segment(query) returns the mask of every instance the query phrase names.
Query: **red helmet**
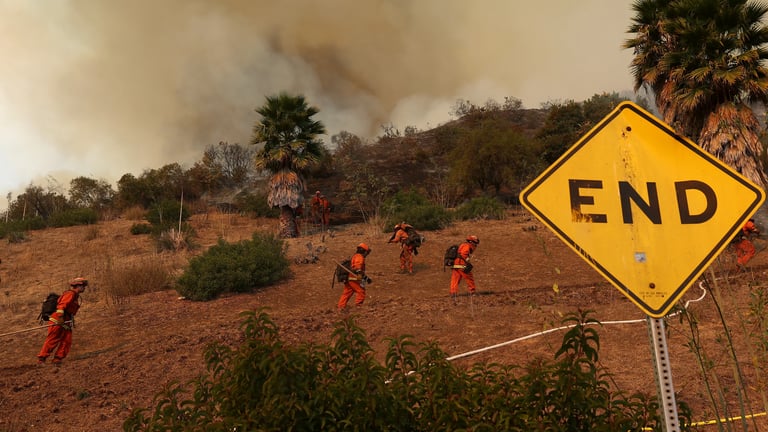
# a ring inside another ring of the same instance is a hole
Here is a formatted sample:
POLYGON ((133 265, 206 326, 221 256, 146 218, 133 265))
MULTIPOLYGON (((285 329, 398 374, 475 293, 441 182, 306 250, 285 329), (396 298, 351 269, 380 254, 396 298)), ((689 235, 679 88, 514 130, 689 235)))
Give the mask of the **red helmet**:
POLYGON ((356 247, 359 249, 361 249, 366 252, 370 252, 371 249, 370 248, 367 244, 363 243, 361 243, 356 247))
POLYGON ((468 235, 466 239, 466 241, 475 245, 479 245, 480 242, 478 237, 474 235, 468 235))

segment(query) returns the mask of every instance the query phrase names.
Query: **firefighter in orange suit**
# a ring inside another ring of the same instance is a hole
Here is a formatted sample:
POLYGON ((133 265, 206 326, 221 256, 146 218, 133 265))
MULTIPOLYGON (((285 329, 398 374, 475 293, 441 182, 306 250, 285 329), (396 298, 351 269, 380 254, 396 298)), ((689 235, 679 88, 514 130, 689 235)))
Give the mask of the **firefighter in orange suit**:
POLYGON ((399 258, 400 262, 400 272, 404 273, 406 272, 411 275, 413 274, 413 258, 414 246, 408 243, 409 236, 406 229, 411 226, 403 222, 402 222, 394 226, 394 231, 388 242, 389 243, 400 243, 401 247, 401 250, 399 258))
POLYGON ((331 205, 329 201, 325 195, 320 195, 320 205, 322 220, 322 224, 324 227, 328 227, 330 222, 331 205))
POLYGON ((321 193, 319 190, 315 192, 315 194, 310 201, 312 223, 315 225, 319 225, 322 220, 321 193))
POLYGON ((70 289, 66 290, 59 298, 57 305, 57 310, 50 316, 47 336, 41 350, 38 355, 38 364, 43 364, 50 354, 54 353, 53 364, 58 366, 61 362, 68 354, 70 350, 72 342, 72 329, 74 325, 74 318, 80 306, 79 301, 79 295, 83 293, 88 285, 88 280, 79 277, 70 281, 70 289))
POLYGON ((349 275, 347 282, 345 282, 343 292, 338 302, 338 309, 343 310, 354 293, 356 295, 355 305, 359 306, 362 305, 365 299, 365 285, 373 282, 365 273, 365 260, 371 251, 370 247, 364 243, 357 245, 356 253, 351 257, 350 270, 352 271, 349 275))
POLYGON ((742 228, 741 233, 741 239, 736 243, 737 265, 738 269, 743 269, 756 253, 755 247, 751 240, 752 236, 759 236, 759 231, 754 223, 754 219, 749 219, 742 228))
POLYGON ((474 295, 476 290, 475 282, 472 272, 472 265, 470 262, 471 256, 479 244, 479 238, 473 235, 469 235, 464 243, 460 244, 457 252, 457 256, 452 267, 450 291, 450 296, 455 302, 459 289, 459 284, 462 279, 466 280, 470 295, 474 295))

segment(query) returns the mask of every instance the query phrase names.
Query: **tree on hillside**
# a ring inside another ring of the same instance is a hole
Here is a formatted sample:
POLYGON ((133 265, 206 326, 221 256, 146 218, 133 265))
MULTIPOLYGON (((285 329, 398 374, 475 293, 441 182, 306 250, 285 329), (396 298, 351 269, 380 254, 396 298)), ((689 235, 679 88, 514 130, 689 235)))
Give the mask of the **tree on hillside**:
POLYGON ((536 137, 543 145, 542 157, 547 164, 551 164, 565 152, 570 146, 574 144, 585 131, 586 126, 581 104, 574 101, 570 101, 563 103, 555 104, 550 107, 549 112, 544 124, 537 132, 536 137))
POLYGON ((112 200, 116 193, 110 184, 104 180, 98 180, 81 176, 75 178, 70 181, 69 196, 70 203, 77 208, 89 208, 99 211, 103 210, 111 205, 112 200))
POLYGON ((543 145, 542 157, 547 164, 551 164, 616 107, 621 102, 627 99, 616 93, 603 93, 594 95, 589 99, 583 102, 568 101, 564 103, 555 103, 550 106, 548 115, 543 126, 538 130, 536 137, 543 145))
POLYGON ((223 141, 215 145, 208 145, 204 151, 202 159, 194 163, 193 167, 188 170, 186 174, 187 179, 201 191, 212 192, 224 188, 241 188, 247 185, 254 175, 253 157, 255 153, 253 148, 243 146, 237 143, 231 144, 223 141))
POLYGON ((265 104, 255 110, 262 118, 254 125, 251 144, 264 146, 256 153, 255 164, 257 169, 268 171, 271 175, 268 185, 268 205, 280 208, 280 236, 284 238, 298 237, 298 232, 295 222, 295 211, 303 202, 303 193, 306 188, 304 176, 318 162, 322 152, 322 142, 316 139, 317 135, 324 134, 325 129, 322 123, 311 118, 319 112, 317 108, 309 106, 304 96, 300 95, 293 96, 283 92, 275 96, 267 96, 265 104))
POLYGON ((635 81, 635 90, 644 87, 653 91, 657 107, 664 120, 685 135, 698 142, 700 146, 763 188, 768 184, 760 157, 762 149, 759 140, 761 126, 751 107, 754 102, 765 104, 768 100, 768 70, 761 64, 768 56, 764 46, 768 40, 768 30, 762 23, 768 9, 767 5, 747 0, 638 0, 633 4, 634 16, 628 32, 635 35, 623 45, 634 50, 634 58, 631 65, 635 81))
POLYGON ((45 220, 55 213, 68 209, 69 205, 66 197, 49 186, 48 190, 45 190, 40 186, 29 184, 23 193, 19 194, 11 204, 8 210, 11 219, 20 220, 34 216, 38 216, 45 220))
POLYGON ((461 145, 456 146, 450 153, 451 167, 451 175, 454 180, 462 184, 468 189, 478 188, 485 192, 492 189, 497 195, 504 186, 512 188, 516 192, 541 169, 538 147, 536 141, 528 138, 520 131, 510 128, 508 123, 498 118, 482 119, 475 127, 469 128, 461 139, 461 145))
MULTIPOLYGON (((178 163, 170 163, 158 169, 145 170, 139 178, 129 173, 122 176, 117 182, 118 190, 116 199, 120 208, 125 208, 136 205, 147 209, 161 202, 170 200, 175 201, 180 200, 186 179, 186 173, 178 163)), ((184 191, 185 200, 195 198, 188 191, 184 191)))

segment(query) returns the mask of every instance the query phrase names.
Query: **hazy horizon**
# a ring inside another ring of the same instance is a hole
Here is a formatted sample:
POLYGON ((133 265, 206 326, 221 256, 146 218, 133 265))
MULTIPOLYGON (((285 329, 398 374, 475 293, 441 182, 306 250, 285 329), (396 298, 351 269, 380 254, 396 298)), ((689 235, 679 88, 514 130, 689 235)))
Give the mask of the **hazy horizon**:
POLYGON ((43 2, 0 0, 0 23, 6 36, 0 44, 7 60, 0 67, 0 131, 5 167, 0 178, 0 194, 17 194, 31 183, 46 187, 50 178, 68 188, 70 179, 79 175, 115 182, 125 173, 139 174, 175 161, 187 167, 200 159, 206 146, 220 142, 247 144, 258 116, 254 111, 268 96, 284 91, 305 95, 309 103, 321 109, 317 117, 326 125, 328 137, 345 130, 369 139, 381 134, 381 125, 390 124, 402 131, 407 125, 427 130, 449 120, 451 108, 459 98, 481 106, 490 98, 502 103, 505 97, 519 98, 527 109, 551 101, 584 100, 603 92, 631 92, 630 51, 621 48, 631 16, 630 1, 584 0, 577 2, 553 0, 531 4, 497 0, 462 1, 458 0, 343 0, 315 1, 182 0, 117 2, 96 0, 66 0, 43 2))

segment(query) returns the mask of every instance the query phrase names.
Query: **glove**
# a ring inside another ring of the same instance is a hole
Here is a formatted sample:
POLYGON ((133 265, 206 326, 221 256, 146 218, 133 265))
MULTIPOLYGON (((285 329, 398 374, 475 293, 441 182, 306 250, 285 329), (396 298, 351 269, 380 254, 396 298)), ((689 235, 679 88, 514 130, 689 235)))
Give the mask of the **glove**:
POLYGON ((372 283, 372 279, 370 277, 366 276, 365 275, 364 279, 367 284, 371 284, 372 283))
POLYGON ((472 271, 473 267, 473 266, 470 262, 466 262, 465 265, 464 271, 465 273, 469 273, 472 271))

